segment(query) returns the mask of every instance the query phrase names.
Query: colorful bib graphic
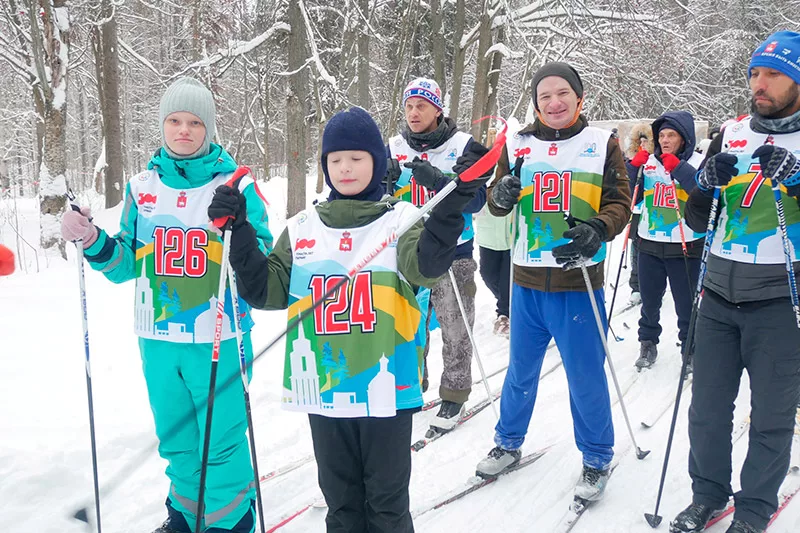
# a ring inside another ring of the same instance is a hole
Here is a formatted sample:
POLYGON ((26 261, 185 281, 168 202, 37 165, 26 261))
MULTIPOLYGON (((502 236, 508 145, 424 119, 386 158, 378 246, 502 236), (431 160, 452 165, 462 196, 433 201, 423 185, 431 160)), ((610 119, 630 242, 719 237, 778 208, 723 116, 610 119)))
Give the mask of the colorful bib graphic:
MULTIPOLYGON (((148 171, 134 177, 130 183, 130 190, 137 204, 136 235, 136 269, 138 275, 135 284, 134 328, 137 335, 147 338, 182 343, 213 343, 217 303, 216 293, 219 283, 222 243, 218 236, 206 228, 208 223, 207 209, 216 187, 226 182, 231 175, 220 175, 203 187, 181 190, 165 186, 155 171, 148 171)), ((230 291, 226 289, 222 339, 234 338, 233 315, 230 291)), ((243 331, 249 331, 253 324, 247 303, 240 299, 239 303, 243 331)))
MULTIPOLYGON (((444 175, 452 178, 456 176, 452 169, 458 158, 462 155, 467 144, 472 138, 468 133, 458 132, 443 145, 426 152, 417 152, 410 147, 403 137, 399 135, 390 139, 389 145, 391 157, 399 161, 402 171, 401 175, 395 186, 394 196, 419 207, 425 204, 436 193, 415 182, 410 169, 404 167, 403 163, 414 160, 415 156, 428 161, 435 167, 442 171, 444 175)), ((465 225, 457 244, 461 244, 474 238, 473 218, 471 213, 464 213, 465 225)))
MULTIPOLYGON (((522 190, 517 209, 518 220, 513 257, 514 263, 522 266, 559 267, 552 254, 552 249, 569 241, 562 234, 569 229, 563 215, 568 212, 580 220, 586 220, 596 215, 599 210, 607 143, 611 133, 592 127, 587 127, 574 137, 563 141, 553 142, 540 141, 531 135, 511 135, 506 143, 512 166, 519 156, 524 158, 520 174, 522 190)), ((588 264, 600 263, 606 257, 604 244, 588 264)))
MULTIPOLYGON (((770 143, 792 150, 795 155, 800 156, 800 132, 782 135, 769 135, 757 133, 751 129, 748 118, 726 128, 724 134, 723 149, 736 155, 738 159, 737 168, 738 173, 722 191, 720 202, 720 215, 711 249, 714 255, 739 262, 763 264, 783 264, 785 260, 771 181, 762 176, 758 159, 753 159, 752 154, 761 144, 770 143)), ((786 187, 780 186, 781 196, 784 206, 787 228, 794 261, 800 260, 797 249, 800 244, 800 210, 795 199, 786 195, 786 187)))
MULTIPOLYGON (((397 271, 396 247, 390 247, 380 254, 365 268, 348 281, 320 306, 302 319, 300 326, 287 335, 282 404, 284 408, 333 417, 394 417, 396 410, 421 406, 422 351, 418 331, 421 315, 413 290, 397 271)), ((343 230, 325 227, 314 208, 303 212, 291 220, 288 227, 293 256, 288 315, 290 321, 311 307, 311 302, 320 300, 346 277, 346 272, 373 247, 404 221, 413 216, 416 208, 402 201, 391 211, 367 226, 343 230), (346 232, 347 246, 340 246, 346 232)))

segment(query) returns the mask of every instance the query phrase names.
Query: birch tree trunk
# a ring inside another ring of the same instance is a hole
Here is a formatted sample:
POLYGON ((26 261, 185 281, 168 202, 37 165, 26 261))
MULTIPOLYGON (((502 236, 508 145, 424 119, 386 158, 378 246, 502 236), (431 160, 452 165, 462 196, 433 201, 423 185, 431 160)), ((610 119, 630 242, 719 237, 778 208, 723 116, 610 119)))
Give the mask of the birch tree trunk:
POLYGON ((486 55, 491 43, 491 22, 488 11, 488 6, 485 6, 484 10, 481 16, 475 72, 475 80, 473 92, 471 131, 473 137, 480 143, 482 139, 482 134, 485 130, 485 122, 474 123, 484 115, 488 98, 488 79, 489 61, 486 55))
POLYGON ((288 70, 295 73, 289 77, 289 88, 287 96, 287 170, 288 181, 287 219, 305 208, 306 200, 306 176, 307 172, 306 155, 306 147, 307 129, 305 121, 305 111, 308 89, 307 71, 304 65, 307 47, 303 15, 298 2, 290 1, 288 11, 288 16, 291 29, 288 39, 288 70))
POLYGON ((104 22, 99 29, 99 53, 96 57, 100 64, 97 70, 101 77, 97 80, 102 89, 99 93, 102 97, 100 102, 103 126, 106 158, 105 179, 105 208, 111 208, 123 201, 124 179, 121 124, 122 120, 120 106, 119 77, 119 65, 117 35, 117 27, 114 3, 110 0, 103 0, 101 11, 101 16, 104 22))
POLYGON ((40 242, 43 249, 57 248, 66 260, 65 244, 60 235, 60 220, 66 205, 66 118, 67 75, 69 44, 69 12, 67 0, 39 0, 40 9, 31 9, 30 14, 32 20, 31 37, 33 42, 34 58, 42 87, 44 110, 44 137, 43 160, 39 172, 40 212, 40 242), (40 14, 41 26, 36 18, 40 14))

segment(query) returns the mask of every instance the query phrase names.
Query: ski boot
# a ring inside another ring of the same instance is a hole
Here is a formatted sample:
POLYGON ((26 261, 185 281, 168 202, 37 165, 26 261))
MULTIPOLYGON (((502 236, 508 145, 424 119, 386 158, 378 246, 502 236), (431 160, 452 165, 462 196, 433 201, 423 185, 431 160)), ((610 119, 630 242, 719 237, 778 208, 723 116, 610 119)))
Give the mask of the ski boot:
POLYGON ((478 463, 476 470, 476 475, 483 478, 491 478, 499 475, 509 468, 517 464, 520 460, 522 455, 520 450, 506 450, 498 446, 491 450, 487 456, 478 463))
POLYGON ((748 523, 738 519, 734 519, 731 525, 726 531, 726 533, 762 533, 766 530, 758 528, 748 523))
POLYGON ((651 368, 657 359, 657 345, 652 341, 646 340, 641 342, 639 358, 636 360, 635 365, 638 371, 651 368))
POLYGON ((596 501, 602 498, 604 492, 610 475, 610 469, 603 470, 597 469, 584 465, 581 477, 575 488, 575 497, 588 501, 596 501))
POLYGON ((680 512, 670 524, 670 533, 698 533, 703 531, 709 521, 720 513, 723 509, 717 509, 705 505, 692 503, 687 508, 680 512))
POLYGON ((442 434, 451 431, 457 424, 464 412, 464 404, 443 400, 440 407, 439 411, 433 421, 431 422, 430 427, 426 435, 427 438, 431 438, 437 433, 442 434))

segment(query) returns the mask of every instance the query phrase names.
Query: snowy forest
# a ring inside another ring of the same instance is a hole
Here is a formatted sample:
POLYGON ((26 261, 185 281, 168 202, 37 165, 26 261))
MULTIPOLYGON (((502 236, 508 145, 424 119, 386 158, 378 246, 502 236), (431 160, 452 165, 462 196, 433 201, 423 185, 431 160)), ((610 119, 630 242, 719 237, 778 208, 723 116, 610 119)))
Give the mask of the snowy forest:
POLYGON ((685 0, 250 0, 6 0, 0 4, 0 197, 39 197, 42 248, 58 247, 64 253, 57 222, 66 204, 67 186, 77 193, 92 189, 104 197, 105 208, 120 203, 127 178, 142 169, 160 142, 157 114, 160 94, 177 76, 195 76, 212 89, 217 105, 217 139, 240 163, 249 165, 263 181, 277 176, 289 178, 287 215, 294 214, 306 205, 306 175, 315 173, 319 137, 328 117, 342 108, 358 104, 373 113, 386 135, 394 134, 402 123, 401 98, 404 85, 415 76, 433 77, 443 88, 447 113, 478 138, 486 135, 487 121, 470 127, 472 120, 490 114, 523 120, 530 101, 530 75, 543 62, 566 59, 578 69, 588 90, 585 111, 592 121, 656 116, 668 109, 684 109, 713 125, 748 111, 746 63, 756 44, 777 28, 800 28, 799 0, 685 0))

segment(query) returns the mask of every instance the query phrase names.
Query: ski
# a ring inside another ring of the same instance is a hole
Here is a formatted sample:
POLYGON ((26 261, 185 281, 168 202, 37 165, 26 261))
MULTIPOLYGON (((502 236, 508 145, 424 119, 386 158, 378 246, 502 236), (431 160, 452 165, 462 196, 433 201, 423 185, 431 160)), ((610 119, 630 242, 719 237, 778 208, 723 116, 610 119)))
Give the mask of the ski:
MULTIPOLYGON (((787 476, 787 481, 784 482, 778 495, 778 508, 772 516, 767 526, 767 530, 774 522, 797 494, 800 490, 800 476, 796 476, 791 471, 787 476)), ((720 522, 735 512, 735 506, 733 500, 730 500, 724 509, 718 514, 713 517, 706 525, 705 530, 709 530, 713 526, 720 522)))
POLYGON ((286 465, 260 476, 259 482, 262 483, 269 481, 293 471, 309 463, 313 462, 315 458, 313 454, 300 458, 286 465))
POLYGON ((636 303, 632 303, 628 302, 625 306, 618 310, 613 313, 612 318, 618 317, 619 316, 635 308, 636 307, 641 305, 641 302, 636 303))
POLYGON ((273 533, 303 514, 310 509, 317 507, 319 500, 315 500, 305 505, 298 510, 282 519, 281 521, 267 529, 265 533, 273 533))
MULTIPOLYGON (((597 501, 586 500, 577 496, 574 496, 569 508, 559 524, 554 530, 554 533, 567 533, 571 531, 580 518, 589 507, 597 501)), ((610 468, 609 478, 612 475, 619 463, 616 464, 610 468)))
MULTIPOLYGON (((641 425, 645 428, 651 428, 674 406, 675 398, 671 397, 669 401, 662 405, 657 406, 648 413, 641 422, 641 425)), ((684 381, 682 389, 684 393, 690 386, 692 381, 692 377, 690 374, 684 381)))
POLYGON ((491 401, 495 401, 500 398, 502 392, 498 392, 492 394, 492 400, 487 398, 482 400, 469 409, 464 412, 463 416, 459 419, 451 430, 444 432, 435 431, 429 429, 424 438, 418 440, 411 445, 411 450, 417 452, 424 448, 429 444, 445 435, 450 433, 460 426, 491 405, 491 401))
POLYGON ((501 477, 521 469, 534 463, 546 454, 552 446, 548 446, 539 450, 523 456, 519 462, 505 470, 496 476, 483 478, 478 476, 474 476, 469 479, 462 488, 457 489, 451 492, 438 502, 422 509, 412 512, 412 518, 416 518, 428 512, 439 509, 464 497, 482 488, 495 482, 501 477))

